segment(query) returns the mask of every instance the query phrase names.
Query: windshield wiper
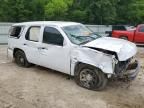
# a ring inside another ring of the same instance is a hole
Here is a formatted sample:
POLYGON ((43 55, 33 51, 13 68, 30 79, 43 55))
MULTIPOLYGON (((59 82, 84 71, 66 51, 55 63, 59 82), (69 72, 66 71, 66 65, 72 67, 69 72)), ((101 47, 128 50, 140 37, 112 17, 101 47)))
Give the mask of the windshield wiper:
POLYGON ((98 38, 95 38, 91 36, 79 36, 71 34, 70 33, 71 36, 77 39, 84 38, 90 38, 85 41, 80 43, 79 45, 85 44, 94 40, 98 38))
POLYGON ((86 41, 79 44, 81 45, 85 44, 92 41, 90 40, 86 41))
POLYGON ((86 37, 96 39, 94 37, 90 36, 79 36, 71 34, 70 34, 72 37, 77 38, 77 39, 83 37, 81 38, 86 37))
POLYGON ((72 37, 77 38, 83 37, 85 36, 80 36, 72 34, 70 34, 72 37))

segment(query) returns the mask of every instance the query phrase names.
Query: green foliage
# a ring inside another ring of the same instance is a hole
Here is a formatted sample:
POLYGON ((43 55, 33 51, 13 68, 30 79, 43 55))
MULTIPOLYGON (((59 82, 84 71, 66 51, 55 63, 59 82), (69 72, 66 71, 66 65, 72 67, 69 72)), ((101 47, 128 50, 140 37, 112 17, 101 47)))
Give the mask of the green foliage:
POLYGON ((48 3, 45 7, 45 15, 46 19, 53 20, 59 20, 64 17, 65 17, 65 14, 68 9, 68 4, 64 2, 66 1, 63 0, 52 0, 49 2, 48 3))
POLYGON ((0 0, 0 5, 1 3, 0 10, 0 21, 11 22, 12 22, 32 21, 37 20, 66 20, 79 22, 93 24, 133 24, 144 23, 144 0, 0 0))
POLYGON ((0 12, 1 10, 1 20, 5 21, 9 21, 13 22, 17 21, 20 22, 18 21, 23 21, 27 19, 27 17, 30 12, 28 9, 25 9, 24 0, 6 0, 2 3, 5 4, 1 7, 0 12))
POLYGON ((98 1, 93 0, 91 4, 89 4, 89 6, 87 8, 88 12, 91 17, 89 17, 89 22, 100 24, 105 24, 103 23, 108 24, 113 23, 114 20, 116 15, 116 11, 115 7, 113 3, 113 0, 96 0, 98 1))
POLYGON ((128 14, 128 20, 131 22, 135 22, 136 24, 140 23, 144 23, 144 0, 138 0, 136 1, 129 6, 129 10, 130 10, 128 14))
POLYGON ((75 10, 73 11, 72 11, 70 15, 70 19, 73 21, 80 22, 84 23, 87 17, 87 15, 86 11, 79 10, 75 10))

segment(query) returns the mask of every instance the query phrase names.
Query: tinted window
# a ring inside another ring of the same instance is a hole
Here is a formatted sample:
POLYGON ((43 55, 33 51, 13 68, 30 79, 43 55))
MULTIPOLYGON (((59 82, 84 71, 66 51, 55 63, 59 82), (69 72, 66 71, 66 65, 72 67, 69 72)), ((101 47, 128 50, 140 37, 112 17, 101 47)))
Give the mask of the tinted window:
POLYGON ((63 41, 64 39, 60 32, 56 29, 51 27, 45 27, 43 37, 43 43, 51 44, 58 45, 62 46, 63 45, 63 41))
POLYGON ((39 41, 40 31, 40 27, 30 27, 28 31, 27 30, 26 39, 28 40, 38 42, 39 41))
POLYGON ((121 25, 113 25, 112 28, 112 30, 126 30, 125 26, 121 25))
POLYGON ((12 27, 10 30, 10 36, 15 37, 17 37, 17 39, 20 35, 21 31, 21 27, 12 27))
POLYGON ((144 26, 142 26, 139 28, 139 32, 144 32, 144 26))

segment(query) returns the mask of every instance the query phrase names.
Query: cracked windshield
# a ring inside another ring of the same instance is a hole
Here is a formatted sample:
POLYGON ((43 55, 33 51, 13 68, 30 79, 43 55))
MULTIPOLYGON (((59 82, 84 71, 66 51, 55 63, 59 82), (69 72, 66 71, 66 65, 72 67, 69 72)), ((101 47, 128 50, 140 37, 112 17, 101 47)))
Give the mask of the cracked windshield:
POLYGON ((63 27, 64 32, 67 34, 72 43, 79 45, 84 44, 85 44, 94 40, 101 37, 101 36, 98 35, 94 33, 84 26, 82 25, 73 25, 69 26, 63 27))

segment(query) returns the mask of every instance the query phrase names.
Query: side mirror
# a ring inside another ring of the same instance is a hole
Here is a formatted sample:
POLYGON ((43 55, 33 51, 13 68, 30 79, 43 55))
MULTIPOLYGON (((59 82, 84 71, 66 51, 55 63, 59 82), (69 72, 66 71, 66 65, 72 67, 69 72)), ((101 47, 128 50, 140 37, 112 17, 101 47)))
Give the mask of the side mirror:
POLYGON ((112 33, 112 31, 105 31, 105 34, 107 34, 107 37, 111 37, 112 33))
POLYGON ((111 31, 105 31, 105 34, 109 34, 113 32, 111 31))

